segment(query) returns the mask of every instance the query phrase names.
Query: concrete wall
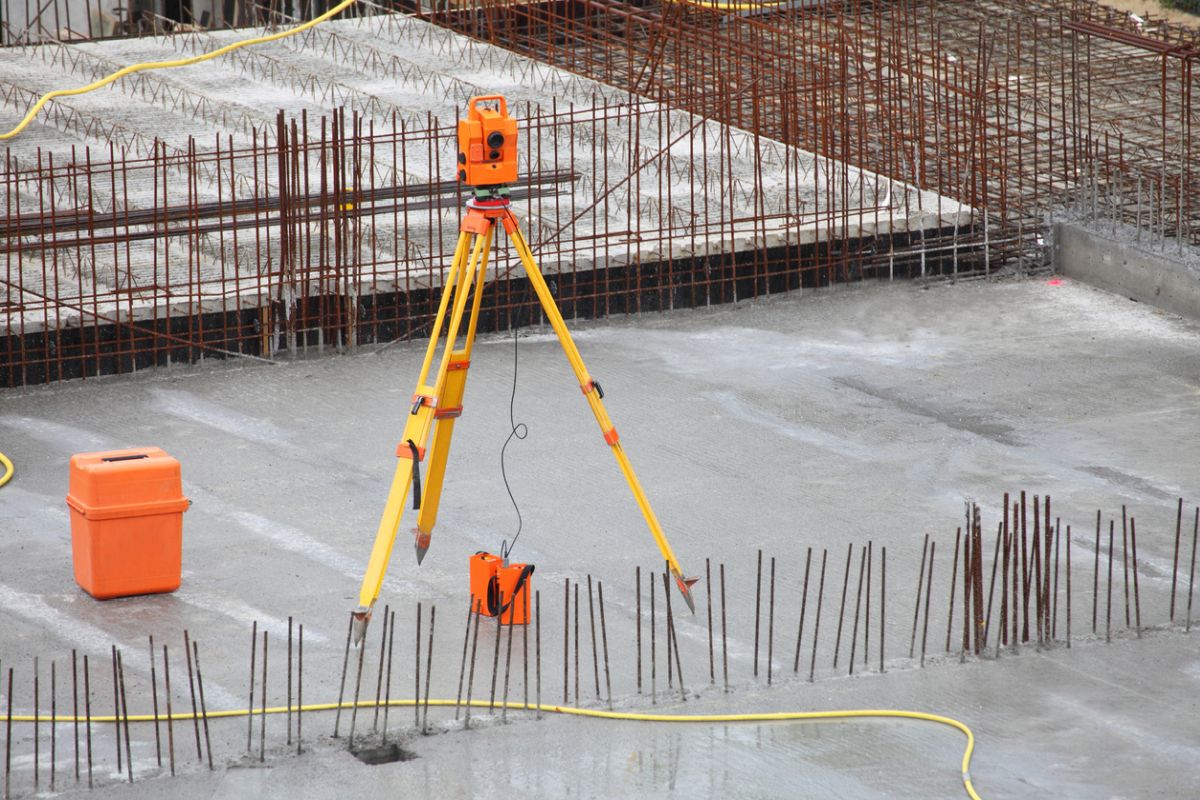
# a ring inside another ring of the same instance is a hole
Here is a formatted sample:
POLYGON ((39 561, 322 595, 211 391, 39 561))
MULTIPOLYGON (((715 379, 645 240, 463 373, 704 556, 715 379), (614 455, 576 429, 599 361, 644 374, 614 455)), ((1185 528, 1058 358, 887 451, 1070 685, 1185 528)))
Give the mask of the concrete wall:
POLYGON ((1095 286, 1192 319, 1200 319, 1200 267, 1149 249, 1122 238, 1101 233, 1078 224, 1061 222, 1054 225, 1053 263, 1056 270, 1065 275, 1095 286))

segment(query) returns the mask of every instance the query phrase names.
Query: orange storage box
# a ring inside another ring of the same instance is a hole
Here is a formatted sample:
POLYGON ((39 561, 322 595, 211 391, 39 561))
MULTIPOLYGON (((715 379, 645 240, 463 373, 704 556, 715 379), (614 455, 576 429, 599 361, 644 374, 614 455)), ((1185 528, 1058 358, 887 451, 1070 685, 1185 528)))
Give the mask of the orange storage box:
POLYGON ((70 509, 74 573, 77 583, 96 599, 175 591, 181 583, 182 517, 190 502, 182 495, 180 463, 157 447, 125 450, 77 454, 70 458, 69 493, 65 499, 70 509))
POLYGON ((531 594, 530 586, 534 565, 517 563, 506 564, 501 557, 479 551, 471 557, 469 570, 471 594, 471 608, 486 616, 502 615, 502 623, 512 625, 523 625, 528 623, 531 612, 530 600, 531 594))

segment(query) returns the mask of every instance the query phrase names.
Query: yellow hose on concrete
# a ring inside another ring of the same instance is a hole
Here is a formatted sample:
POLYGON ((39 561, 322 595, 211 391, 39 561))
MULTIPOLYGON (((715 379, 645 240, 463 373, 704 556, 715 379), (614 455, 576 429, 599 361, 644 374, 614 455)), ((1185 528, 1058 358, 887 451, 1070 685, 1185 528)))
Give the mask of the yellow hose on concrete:
POLYGON ((210 52, 191 57, 175 60, 148 62, 127 66, 85 86, 72 89, 54 90, 42 96, 31 108, 17 126, 0 136, 0 140, 8 140, 18 135, 33 121, 40 110, 51 100, 56 98, 84 94, 106 86, 125 76, 144 71, 188 66, 210 60, 244 47, 280 40, 309 29, 329 19, 357 2, 357 0, 343 0, 337 5, 313 19, 289 29, 271 34, 235 42, 210 52))
POLYGON ((10 459, 0 452, 0 466, 4 467, 5 471, 2 477, 0 477, 0 488, 10 481, 15 471, 13 464, 10 459))
MULTIPOLYGON (((460 706, 535 711, 601 719, 666 723, 735 723, 840 720, 863 718, 906 719, 934 723, 956 729, 966 737, 966 744, 961 761, 961 779, 970 800, 981 800, 973 785, 969 770, 975 744, 973 732, 965 723, 946 716, 916 711, 881 709, 863 709, 824 711, 680 715, 611 711, 545 704, 525 704, 521 702, 492 702, 484 700, 462 702, 446 699, 430 699, 426 701, 398 699, 384 702, 366 701, 340 703, 342 709, 369 708, 386 705, 408 707, 421 704, 437 707, 460 706)), ((284 714, 290 710, 285 706, 276 706, 263 709, 242 709, 207 712, 207 719, 216 719, 268 714, 284 714)), ((291 713, 338 710, 339 703, 323 703, 290 707, 291 713)), ((50 723, 51 715, 12 715, 12 721, 50 723)), ((166 721, 167 715, 128 715, 128 722, 166 721)), ((117 721, 117 716, 91 716, 91 723, 112 723, 117 721)), ((170 720, 193 720, 193 714, 184 712, 171 715, 170 720)), ((85 720, 71 716, 57 716, 59 724, 85 720)))

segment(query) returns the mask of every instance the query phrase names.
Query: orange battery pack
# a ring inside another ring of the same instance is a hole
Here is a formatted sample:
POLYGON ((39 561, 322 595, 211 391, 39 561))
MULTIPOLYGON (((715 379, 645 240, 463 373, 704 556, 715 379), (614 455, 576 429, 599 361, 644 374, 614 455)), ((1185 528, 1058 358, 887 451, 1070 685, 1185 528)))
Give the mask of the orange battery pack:
POLYGON ((180 463, 157 447, 135 449, 72 455, 70 462, 69 493, 65 499, 70 509, 74 574, 77 583, 94 598, 101 599, 174 591, 181 583, 182 517, 190 502, 182 495, 180 463))
POLYGON ((505 565, 502 557, 482 552, 473 555, 470 560, 471 607, 488 616, 502 615, 502 623, 523 625, 528 623, 530 614, 531 578, 535 565, 515 563, 505 565))

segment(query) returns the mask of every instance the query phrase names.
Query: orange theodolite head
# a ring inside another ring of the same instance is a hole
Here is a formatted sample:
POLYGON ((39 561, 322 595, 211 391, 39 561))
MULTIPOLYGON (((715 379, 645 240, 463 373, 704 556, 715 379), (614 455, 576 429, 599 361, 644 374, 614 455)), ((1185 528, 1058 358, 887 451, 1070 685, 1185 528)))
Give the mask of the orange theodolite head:
POLYGON ((457 172, 459 181, 469 186, 486 187, 515 183, 517 179, 517 122, 507 114, 505 97, 498 95, 473 96, 468 102, 468 117, 458 121, 457 134, 458 143, 457 172), (495 102, 499 108, 480 107, 483 102, 495 102))

